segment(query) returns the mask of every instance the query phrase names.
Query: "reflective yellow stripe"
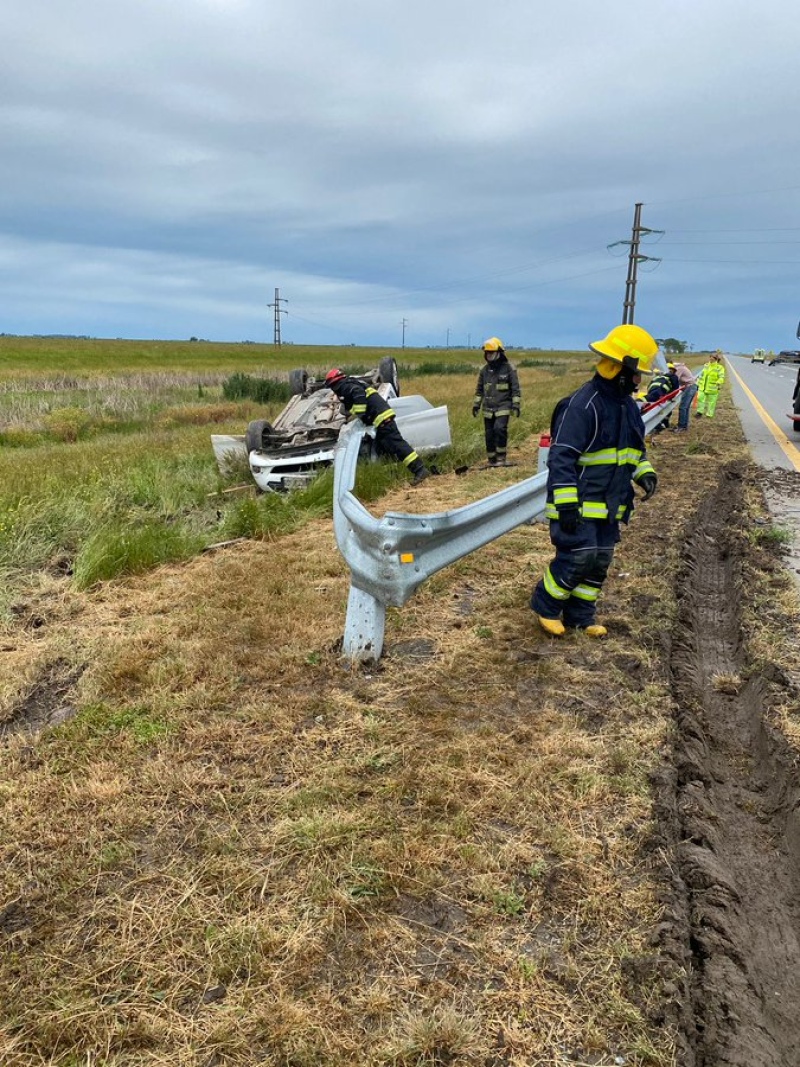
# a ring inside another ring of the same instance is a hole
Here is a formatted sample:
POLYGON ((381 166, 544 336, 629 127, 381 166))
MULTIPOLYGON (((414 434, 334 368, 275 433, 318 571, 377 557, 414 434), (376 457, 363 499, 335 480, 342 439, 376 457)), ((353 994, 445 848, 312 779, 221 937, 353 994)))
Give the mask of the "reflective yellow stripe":
POLYGON ((606 503, 602 502, 584 501, 581 506, 581 512, 584 518, 599 519, 606 519, 608 516, 608 511, 606 503))
POLYGON ((383 422, 394 417, 395 413, 390 408, 388 410, 379 414, 373 421, 373 426, 378 427, 383 422))
POLYGON ((595 587, 589 586, 584 584, 580 584, 572 591, 572 595, 582 600, 589 602, 594 602, 598 599, 599 593, 599 589, 595 587))
POLYGON ((578 503, 578 495, 576 486, 567 486, 554 488, 553 493, 553 501, 555 505, 574 504, 578 503))
POLYGON ((619 505, 617 510, 616 519, 619 520, 623 519, 627 510, 627 505, 622 504, 619 505))
POLYGON ((547 503, 545 509, 545 516, 550 520, 558 520, 558 512, 555 506, 551 503, 547 503))
POLYGON ((619 450, 618 457, 618 465, 623 465, 627 463, 636 464, 640 462, 642 455, 642 450, 630 447, 628 448, 619 450))
POLYGON ((619 450, 612 448, 585 453, 578 458, 578 465, 584 466, 621 465, 636 463, 641 459, 642 450, 631 448, 627 448, 619 450))
POLYGON ((639 480, 644 474, 651 473, 655 473, 654 469, 648 460, 641 462, 634 472, 633 477, 634 482, 639 480))
POLYGON ((419 458, 418 453, 414 451, 402 461, 404 465, 408 466, 412 463, 419 458))
POLYGON ((549 567, 544 571, 543 582, 546 590, 555 600, 567 600, 571 594, 570 590, 566 589, 558 584, 553 577, 549 567))
POLYGON ((583 453, 578 460, 578 464, 582 466, 609 465, 616 465, 617 461, 617 450, 613 448, 609 448, 595 452, 583 453))
POLYGON ((366 404, 354 404, 351 409, 352 412, 358 415, 366 412, 366 404))

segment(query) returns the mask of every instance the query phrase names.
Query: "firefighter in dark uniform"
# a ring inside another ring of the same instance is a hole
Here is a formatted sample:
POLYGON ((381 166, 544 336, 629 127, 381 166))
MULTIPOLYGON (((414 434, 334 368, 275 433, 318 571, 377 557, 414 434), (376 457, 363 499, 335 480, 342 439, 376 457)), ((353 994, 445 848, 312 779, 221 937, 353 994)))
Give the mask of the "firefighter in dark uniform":
POLYGON ((502 342, 498 337, 492 337, 483 344, 485 364, 479 373, 472 411, 474 418, 483 406, 485 440, 489 466, 506 466, 508 423, 512 411, 518 418, 520 414, 521 395, 517 371, 507 360, 502 342))
MULTIPOLYGON (((651 404, 676 391, 680 388, 680 383, 676 372, 674 363, 668 363, 667 370, 654 375, 644 397, 644 404, 651 404)), ((671 416, 670 414, 653 429, 653 434, 657 434, 668 428, 671 416)))
POLYGON ((396 425, 396 415, 392 408, 374 387, 366 385, 358 379, 347 375, 337 367, 329 371, 325 378, 325 385, 332 390, 342 403, 348 415, 356 416, 368 426, 375 427, 375 441, 378 454, 392 457, 405 465, 413 476, 412 485, 418 485, 427 478, 430 474, 418 454, 402 436, 396 425))
POLYGON ((633 510, 635 483, 643 489, 645 501, 656 491, 657 477, 646 455, 644 422, 632 394, 638 389, 642 374, 648 374, 658 346, 649 333, 634 324, 615 327, 606 338, 588 346, 600 357, 593 378, 574 393, 558 402, 553 412, 548 467, 546 515, 550 520, 550 537, 557 553, 532 593, 531 606, 543 631, 559 637, 569 628, 582 630, 592 637, 603 637, 608 630, 595 621, 597 601, 620 537, 620 523, 627 523, 633 510))

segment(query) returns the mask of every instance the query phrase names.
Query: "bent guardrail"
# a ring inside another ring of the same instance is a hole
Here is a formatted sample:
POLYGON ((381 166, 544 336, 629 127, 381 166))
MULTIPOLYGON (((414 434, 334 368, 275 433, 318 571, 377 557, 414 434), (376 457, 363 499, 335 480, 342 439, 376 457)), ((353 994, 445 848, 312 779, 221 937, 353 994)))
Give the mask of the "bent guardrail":
MULTIPOLYGON (((359 451, 366 427, 356 422, 337 448, 334 461, 334 531, 337 544, 350 569, 351 577, 342 654, 354 661, 378 660, 383 650, 386 606, 402 607, 422 583, 438 571, 520 525, 545 518, 547 470, 472 503, 443 513, 423 514, 388 512, 378 520, 353 495, 359 451)), ((643 416, 648 433, 675 408, 680 397, 677 392, 650 407, 643 416)))

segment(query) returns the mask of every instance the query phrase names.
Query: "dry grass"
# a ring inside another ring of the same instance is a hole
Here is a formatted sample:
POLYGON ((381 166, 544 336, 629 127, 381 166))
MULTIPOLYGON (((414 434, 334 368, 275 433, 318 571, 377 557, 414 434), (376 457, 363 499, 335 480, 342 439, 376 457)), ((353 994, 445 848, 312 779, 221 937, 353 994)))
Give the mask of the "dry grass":
MULTIPOLYGON (((0 637, 0 720, 10 717, 47 677, 69 717, 58 729, 7 738, 0 778, 0 1061, 6 1067, 97 1065, 187 1067, 415 1065, 671 1064, 673 1040, 661 1027, 665 974, 650 941, 659 919, 662 858, 650 850, 651 808, 648 775, 663 757, 672 721, 664 642, 675 611, 671 576, 699 497, 716 481, 715 463, 744 450, 724 397, 717 420, 704 428, 704 453, 689 454, 684 439, 664 433, 652 448, 661 488, 626 531, 602 600, 610 638, 550 641, 533 628, 527 597, 551 552, 545 526, 523 527, 431 579, 405 608, 388 613, 386 656, 376 668, 348 670, 337 657, 349 583, 327 519, 266 544, 248 543, 83 594, 51 575, 34 582, 0 637)), ((519 442, 520 469, 435 478, 415 492, 401 485, 372 510, 443 510, 532 472, 536 437, 519 442)))

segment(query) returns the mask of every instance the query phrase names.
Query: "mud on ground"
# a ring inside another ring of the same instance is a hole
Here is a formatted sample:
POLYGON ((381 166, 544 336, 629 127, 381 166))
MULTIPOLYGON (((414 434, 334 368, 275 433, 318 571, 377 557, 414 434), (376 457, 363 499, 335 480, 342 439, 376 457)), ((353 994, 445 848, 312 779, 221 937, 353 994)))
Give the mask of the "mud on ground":
POLYGON ((746 471, 741 466, 723 469, 717 489, 701 502, 688 540, 677 586, 678 611, 671 638, 672 691, 676 706, 675 738, 670 762, 656 778, 656 794, 663 848, 672 859, 673 885, 661 931, 662 946, 678 965, 672 1005, 681 1067, 785 1067, 800 1062, 800 787, 797 753, 770 721, 770 704, 782 692, 797 701, 797 692, 783 670, 774 664, 754 664, 749 657, 744 625, 753 552, 743 494, 746 471))

